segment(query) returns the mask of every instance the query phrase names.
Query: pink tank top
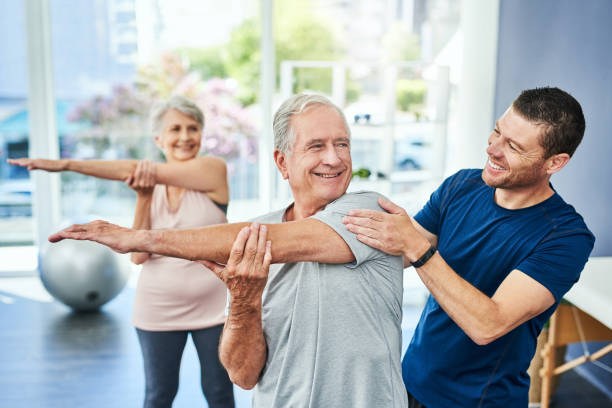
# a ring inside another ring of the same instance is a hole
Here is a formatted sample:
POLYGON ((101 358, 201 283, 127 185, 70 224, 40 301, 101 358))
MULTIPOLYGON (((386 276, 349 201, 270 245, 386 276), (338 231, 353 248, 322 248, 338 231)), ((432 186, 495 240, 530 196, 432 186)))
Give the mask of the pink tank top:
MULTIPOLYGON (((198 263, 181 259, 156 255, 152 255, 144 264, 140 273, 135 294, 132 322, 135 327, 145 330, 156 331, 187 330, 211 327, 225 322, 226 286, 209 269, 198 263)), ((157 185, 154 189, 151 207, 151 229, 189 229, 227 222, 225 214, 206 194, 199 191, 185 190, 181 199, 177 212, 170 212, 165 185, 157 185)))

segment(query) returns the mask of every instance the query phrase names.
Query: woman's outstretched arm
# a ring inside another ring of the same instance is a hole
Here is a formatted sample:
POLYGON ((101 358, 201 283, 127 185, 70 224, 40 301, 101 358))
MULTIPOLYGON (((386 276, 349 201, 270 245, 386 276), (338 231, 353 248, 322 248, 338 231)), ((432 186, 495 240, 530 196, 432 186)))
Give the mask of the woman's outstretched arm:
POLYGON ((208 156, 204 156, 185 161, 166 163, 155 163, 155 179, 158 184, 162 184, 171 185, 204 192, 214 201, 218 203, 225 204, 229 202, 229 189, 227 177, 227 168, 225 163, 222 159, 208 156))
POLYGON ((41 159, 19 158, 17 159, 7 159, 9 164, 25 167, 29 170, 41 170, 50 172, 71 171, 86 175, 104 179, 125 181, 134 171, 138 162, 137 160, 84 160, 62 159, 41 159))
MULTIPOLYGON (((154 163, 154 175, 156 183, 169 185, 206 192, 214 201, 224 204, 229 201, 229 191, 226 166, 224 161, 218 158, 210 157, 198 157, 193 159, 179 162, 165 163, 154 163)), ((42 170, 50 172, 71 171, 86 175, 104 179, 124 181, 134 173, 139 160, 103 160, 41 159, 19 158, 6 160, 9 164, 26 167, 30 170, 42 170)))

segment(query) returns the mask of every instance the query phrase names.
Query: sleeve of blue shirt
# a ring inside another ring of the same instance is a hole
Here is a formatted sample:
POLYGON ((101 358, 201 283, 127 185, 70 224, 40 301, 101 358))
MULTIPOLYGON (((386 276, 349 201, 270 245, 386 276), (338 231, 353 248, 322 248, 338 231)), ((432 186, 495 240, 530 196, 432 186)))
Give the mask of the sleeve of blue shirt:
POLYGON ((444 180, 444 181, 431 195, 429 200, 425 205, 413 218, 424 228, 431 233, 437 236, 439 235, 442 219, 442 210, 444 203, 451 191, 452 187, 458 179, 462 178, 463 171, 461 171, 444 180))
POLYGON ((586 229, 574 229, 576 230, 554 231, 535 248, 534 252, 520 263, 516 269, 528 275, 546 287, 553 295, 557 303, 578 279, 587 261, 594 244, 594 237, 586 229))

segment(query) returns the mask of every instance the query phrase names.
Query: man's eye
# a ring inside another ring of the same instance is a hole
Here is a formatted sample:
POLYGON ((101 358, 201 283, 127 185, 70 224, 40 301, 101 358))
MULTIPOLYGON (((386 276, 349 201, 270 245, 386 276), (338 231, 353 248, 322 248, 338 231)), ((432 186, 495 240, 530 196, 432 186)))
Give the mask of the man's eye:
POLYGON ((511 149, 515 151, 517 151, 517 150, 510 141, 508 144, 511 149))

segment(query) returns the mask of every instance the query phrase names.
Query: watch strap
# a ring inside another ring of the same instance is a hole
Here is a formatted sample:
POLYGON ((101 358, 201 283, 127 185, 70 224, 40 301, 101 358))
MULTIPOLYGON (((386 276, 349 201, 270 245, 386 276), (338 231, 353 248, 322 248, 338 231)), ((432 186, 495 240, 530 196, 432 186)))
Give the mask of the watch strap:
POLYGON ((432 256, 436 253, 437 249, 434 245, 430 245, 429 249, 417 260, 414 262, 412 262, 412 266, 416 268, 422 267, 432 256))

